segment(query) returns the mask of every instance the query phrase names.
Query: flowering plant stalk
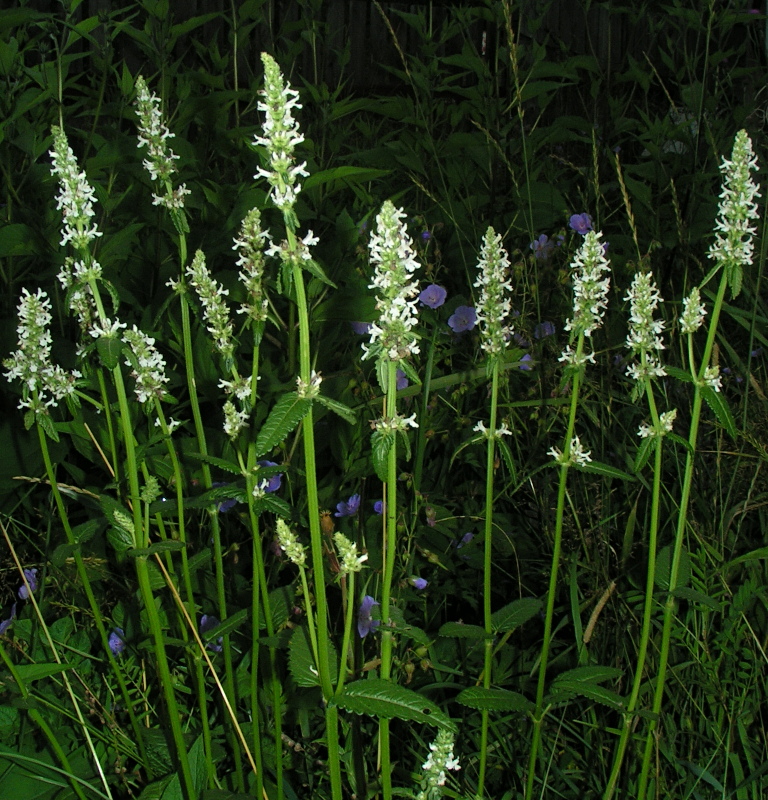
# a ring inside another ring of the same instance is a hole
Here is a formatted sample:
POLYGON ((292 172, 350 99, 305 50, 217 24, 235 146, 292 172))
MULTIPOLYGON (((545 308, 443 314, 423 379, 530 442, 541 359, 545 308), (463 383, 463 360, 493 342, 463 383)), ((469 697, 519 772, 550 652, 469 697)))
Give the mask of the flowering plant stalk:
MULTIPOLYGON (((307 175, 305 164, 295 165, 293 155, 294 147, 304 141, 292 113, 294 108, 302 108, 297 99, 299 94, 287 85, 275 60, 268 53, 261 53, 264 70, 264 88, 258 108, 266 114, 262 135, 255 138, 255 144, 265 146, 269 157, 270 169, 259 168, 257 176, 265 177, 272 188, 271 195, 274 204, 282 211, 287 239, 279 246, 274 246, 267 251, 267 255, 278 255, 283 265, 282 282, 286 290, 292 290, 299 324, 299 395, 311 400, 318 394, 319 378, 312 370, 311 361, 309 314, 306 294, 304 268, 323 273, 311 259, 309 247, 317 242, 311 231, 303 238, 297 237, 298 219, 294 210, 295 199, 301 188, 297 178, 307 175)), ((329 702, 334 692, 331 678, 327 599, 324 575, 324 561, 316 467, 313 413, 311 403, 302 421, 311 557, 315 580, 314 585, 317 608, 317 667, 325 703, 326 731, 332 798, 340 800, 342 791, 338 731, 338 708, 329 702)))
MULTIPOLYGON (((128 483, 128 496, 132 517, 116 511, 113 520, 131 540, 134 549, 143 550, 149 546, 149 531, 143 519, 138 463, 132 421, 119 356, 121 348, 119 332, 125 325, 107 315, 100 293, 101 269, 91 251, 91 242, 102 234, 92 221, 94 194, 78 164, 62 130, 54 127, 53 172, 58 176, 61 188, 58 198, 58 206, 64 218, 62 246, 70 243, 76 255, 67 257, 60 278, 66 288, 70 306, 78 316, 83 332, 95 340, 95 348, 102 364, 110 373, 117 396, 128 483)), ((153 648, 169 717, 176 758, 185 797, 191 800, 195 792, 159 615, 154 598, 146 559, 139 557, 134 560, 140 591, 153 641, 153 648)), ((52 485, 56 477, 51 475, 52 485)))
MULTIPOLYGON (((638 359, 627 366, 627 374, 636 381, 636 392, 645 394, 652 422, 651 426, 642 423, 637 434, 654 449, 654 461, 650 516, 648 531, 648 561, 641 630, 632 686, 625 708, 622 728, 604 798, 608 800, 612 795, 619 776, 633 724, 644 673, 647 652, 650 639, 653 607, 660 506, 663 439, 671 430, 676 414, 676 409, 659 414, 652 387, 654 380, 667 374, 657 353, 664 348, 661 338, 664 322, 653 317, 661 299, 650 272, 638 272, 635 276, 626 299, 631 303, 630 324, 627 346, 638 359)), ((640 453, 647 446, 643 444, 640 453)))
MULTIPOLYGON (((176 172, 175 161, 179 158, 166 143, 175 136, 165 124, 160 106, 160 99, 150 92, 142 75, 136 78, 136 106, 139 148, 146 148, 147 157, 142 162, 151 179, 160 188, 161 194, 153 193, 153 204, 167 209, 176 232, 180 269, 180 280, 170 282, 171 288, 177 291, 181 298, 182 336, 187 385, 199 452, 205 456, 208 450, 196 388, 191 331, 190 306, 186 282, 187 236, 189 229, 185 207, 185 196, 190 193, 183 183, 174 189, 172 178, 176 172)), ((211 521, 219 620, 226 620, 227 612, 223 560, 217 508, 213 507, 208 512, 211 521)), ((204 744, 210 779, 215 775, 202 664, 198 659, 194 666, 198 701, 202 720, 204 744)), ((226 633, 223 650, 225 663, 225 686, 230 704, 235 705, 234 679, 229 637, 226 633)), ((235 763, 235 773, 239 789, 243 791, 244 781, 240 753, 234 737, 230 734, 235 763)), ((186 550, 182 551, 182 572, 188 604, 194 608, 186 550)), ((183 541, 182 484, 177 482, 176 487, 180 529, 183 541)), ((212 488, 212 479, 209 465, 203 460, 201 467, 204 489, 212 488)), ((185 638, 187 628, 182 627, 185 638)))
MULTIPOLYGON (((415 414, 407 418, 397 414, 397 369, 411 355, 420 352, 414 330, 417 323, 416 302, 418 287, 412 276, 419 266, 403 222, 404 212, 386 200, 376 218, 376 228, 369 245, 371 259, 375 266, 373 280, 370 287, 378 290, 376 304, 380 318, 371 326, 369 343, 363 344, 364 358, 375 358, 379 382, 385 393, 384 417, 376 422, 372 438, 373 458, 377 473, 385 484, 385 508, 381 613, 382 617, 381 664, 381 678, 391 680, 393 642, 390 618, 390 608, 396 550, 397 498, 397 439, 401 436, 410 455, 406 431, 408 427, 416 427, 415 414)), ((381 717, 379 725, 382 789, 385 800, 392 798, 389 720, 381 717)))
POLYGON ((711 274, 720 272, 720 282, 712 311, 701 361, 697 369, 692 338, 703 323, 706 310, 701 302, 698 288, 694 288, 685 300, 680 330, 686 336, 689 367, 694 387, 694 393, 685 464, 670 570, 668 592, 664 606, 658 673, 655 681, 651 720, 648 727, 638 787, 638 800, 645 800, 648 788, 655 732, 661 714, 675 608, 675 596, 688 515, 702 404, 705 394, 720 391, 719 370, 710 363, 726 288, 730 286, 732 298, 740 292, 744 267, 752 264, 755 229, 751 222, 760 216, 754 199, 760 196, 757 185, 751 178, 750 171, 759 169, 751 141, 744 129, 736 134, 730 161, 724 158, 721 167, 724 178, 718 217, 715 227, 716 237, 708 253, 715 264, 711 274))
MULTIPOLYGON (((509 281, 510 262, 502 243, 501 237, 489 226, 484 237, 478 267, 480 272, 474 286, 480 289, 478 304, 477 321, 481 331, 481 345, 488 358, 488 370, 491 376, 491 393, 490 422, 487 430, 481 421, 476 428, 486 438, 486 471, 484 521, 483 598, 483 615, 485 632, 484 651, 483 686, 487 689, 491 687, 492 655, 493 646, 491 596, 495 443, 502 435, 510 433, 505 424, 497 428, 500 361, 512 334, 512 327, 507 322, 511 313, 511 285, 509 281)), ((485 708, 482 712, 480 755, 477 795, 483 798, 487 763, 489 710, 485 708)))
POLYGON ((603 274, 609 271, 609 264, 600 241, 601 233, 589 230, 572 263, 573 274, 574 315, 566 322, 565 329, 570 332, 570 340, 559 359, 569 370, 571 377, 571 392, 568 418, 562 451, 554 446, 549 452, 559 466, 559 477, 552 558, 547 596, 542 647, 540 656, 533 724, 533 734, 527 774, 525 799, 533 799, 536 768, 541 736, 541 728, 545 714, 544 696, 561 551, 568 471, 572 465, 583 466, 592 460, 590 451, 585 450, 575 431, 576 414, 581 382, 587 363, 594 363, 594 355, 587 347, 587 341, 601 324, 605 311, 610 278, 603 274))

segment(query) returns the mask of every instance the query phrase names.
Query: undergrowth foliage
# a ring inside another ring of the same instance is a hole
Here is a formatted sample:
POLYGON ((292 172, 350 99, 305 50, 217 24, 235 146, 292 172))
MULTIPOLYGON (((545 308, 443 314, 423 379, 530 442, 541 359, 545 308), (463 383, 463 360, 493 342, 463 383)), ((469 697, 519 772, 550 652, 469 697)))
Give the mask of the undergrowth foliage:
POLYGON ((356 173, 312 168, 314 142, 302 132, 303 104, 272 55, 261 53, 263 74, 256 102, 262 125, 247 139, 254 183, 224 213, 221 194, 185 177, 185 152, 153 81, 122 74, 134 125, 132 196, 153 209, 158 284, 144 307, 108 262, 126 243, 99 208, 116 201, 76 155, 63 122, 50 129, 50 170, 58 186, 57 285, 20 289, 15 345, 2 363, 41 466, 17 512, 1 521, 10 587, 0 623, 4 697, 0 712, 0 789, 23 798, 44 778, 39 798, 209 800, 373 797, 529 799, 575 793, 590 797, 761 797, 765 781, 765 547, 744 519, 764 498, 759 420, 749 420, 736 377, 751 381, 765 411, 759 376, 730 369, 744 336, 728 337, 735 322, 761 343, 758 162, 749 133, 739 129, 723 162, 718 212, 708 222, 706 261, 675 282, 656 275, 653 247, 642 253, 626 167, 611 155, 630 236, 600 231, 600 208, 568 208, 559 234, 471 225, 461 233, 465 274, 442 263, 441 236, 395 193, 336 229, 309 213, 306 192, 356 173), (205 246, 206 203, 231 218, 231 244, 205 246), (560 312, 541 309, 548 290, 560 312), (751 311, 736 306, 745 295, 755 299, 751 311))

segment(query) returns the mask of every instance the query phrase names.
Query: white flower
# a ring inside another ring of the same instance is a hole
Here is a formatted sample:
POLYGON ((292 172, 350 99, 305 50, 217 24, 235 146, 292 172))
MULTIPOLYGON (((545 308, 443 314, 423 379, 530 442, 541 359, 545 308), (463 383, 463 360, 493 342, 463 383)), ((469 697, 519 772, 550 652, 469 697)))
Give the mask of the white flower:
POLYGON ((225 299, 229 292, 225 289, 212 278, 206 266, 205 257, 202 251, 198 250, 191 264, 186 270, 190 283, 195 289, 203 307, 203 315, 207 324, 207 329, 212 336, 217 349, 226 361, 232 360, 235 344, 233 338, 233 327, 226 304, 225 299))
POLYGON ((305 141, 291 112, 302 107, 298 100, 298 93, 286 83, 275 60, 268 53, 262 53, 261 57, 264 67, 264 88, 260 93, 265 100, 258 103, 258 110, 265 112, 266 116, 263 126, 263 136, 255 136, 254 143, 267 149, 270 160, 270 169, 258 168, 255 177, 265 177, 272 188, 271 192, 273 201, 282 211, 292 213, 292 209, 301 186, 297 179, 308 175, 305 169, 306 162, 295 166, 293 153, 295 146, 305 141))
POLYGON ((374 264, 374 275, 370 288, 378 289, 376 307, 380 316, 370 327, 368 345, 363 344, 364 358, 380 357, 393 361, 399 361, 419 352, 416 335, 413 331, 418 322, 417 311, 418 283, 412 278, 419 266, 416 260, 412 242, 402 221, 405 217, 404 210, 395 208, 391 201, 385 201, 376 220, 376 232, 372 235, 369 245, 371 260, 374 264))
POLYGON ((417 796, 416 800, 435 800, 442 795, 440 787, 444 786, 447 778, 446 770, 459 770, 460 766, 458 758, 454 756, 453 749, 454 735, 441 727, 434 742, 429 745, 430 752, 423 766, 424 776, 421 790, 417 796))
POLYGON ((297 377, 297 393, 300 398, 308 398, 310 399, 316 397, 319 393, 320 386, 322 382, 322 378, 321 374, 312 369, 309 383, 303 381, 301 377, 297 377))
POLYGON ((224 414, 224 428, 225 432, 231 439, 235 439, 240 432, 244 427, 248 427, 248 413, 244 410, 238 411, 231 401, 226 401, 223 408, 224 414))
POLYGON ((757 170, 758 166, 750 138, 744 130, 740 130, 735 137, 731 161, 724 158, 720 168, 725 177, 720 197, 719 216, 715 224, 716 238, 709 251, 709 256, 724 268, 733 297, 739 294, 741 286, 743 266, 752 264, 756 228, 748 223, 760 217, 755 199, 761 196, 756 185, 750 177, 750 170, 757 170))
POLYGON ((571 441, 567 458, 562 451, 555 447, 550 448, 547 455, 551 455, 556 462, 562 465, 574 465, 583 466, 592 461, 591 456, 591 451, 585 451, 577 435, 571 441))
POLYGON ((377 420, 374 424, 375 430, 386 431, 406 431, 407 427, 418 428, 418 424, 415 420, 416 415, 415 413, 408 417, 397 415, 388 420, 382 419, 377 420))
POLYGON ((662 437, 672 431, 674 421, 677 415, 677 410, 674 409, 670 411, 662 413, 659 418, 659 422, 657 427, 641 424, 638 431, 638 436, 642 438, 655 437, 662 437))
POLYGON ((281 548, 292 562, 297 566, 304 567, 306 562, 306 555, 304 547, 300 544, 296 535, 282 518, 277 518, 277 534, 279 543, 281 548))
POLYGON ((711 388, 716 392, 720 391, 722 383, 719 367, 715 366, 711 367, 706 367, 703 378, 705 384, 711 388))
POLYGON ((268 299, 264 296, 263 283, 265 259, 264 246, 269 239, 269 233, 261 230, 261 214, 257 207, 248 212, 243 221, 239 236, 234 241, 233 250, 239 251, 239 258, 236 264, 240 268, 239 277, 246 289, 248 297, 248 301, 239 308, 237 313, 246 313, 256 322, 267 320, 268 299))
POLYGON ((508 254, 502 246, 502 237, 490 226, 486 232, 481 250, 481 254, 478 266, 481 272, 473 285, 481 290, 477 306, 477 322, 482 334, 482 347, 489 356, 498 356, 503 351, 512 335, 512 325, 508 322, 511 312, 511 293, 512 289, 509 279, 510 264, 508 254))
POLYGON ((706 309, 701 301, 700 294, 698 287, 694 287, 689 294, 683 301, 683 313, 681 317, 681 329, 682 333, 687 334, 694 333, 703 323, 706 313, 706 309))
POLYGON ((368 554, 357 555, 357 545, 349 540, 342 532, 334 532, 334 539, 338 553, 341 558, 340 563, 340 573, 342 576, 354 572, 358 572, 362 570, 363 563, 368 559, 368 554))
POLYGON ((603 275, 611 270, 604 253, 604 248, 600 241, 603 233, 592 231, 587 231, 582 246, 576 254, 571 265, 573 272, 574 316, 565 323, 565 331, 572 331, 577 337, 580 333, 588 337, 600 326, 607 304, 607 296, 610 284, 610 278, 603 275))
POLYGON ((660 301, 661 297, 650 273, 646 272, 637 272, 625 299, 630 301, 630 328, 626 343, 634 355, 639 356, 639 362, 633 362, 627 368, 627 374, 637 381, 664 376, 666 372, 655 353, 665 348, 660 336, 664 328, 664 320, 655 320, 653 315, 660 301))
POLYGON ((473 430, 488 439, 494 438, 498 439, 505 435, 510 436, 512 435, 512 431, 507 427, 506 423, 502 423, 500 427, 496 429, 495 434, 492 434, 490 430, 486 427, 482 421, 480 421, 474 426, 473 430))
POLYGON ((134 358, 125 362, 126 366, 134 368, 131 374, 135 381, 135 391, 139 402, 144 403, 150 402, 155 398, 161 399, 165 394, 164 384, 169 380, 165 373, 165 360, 155 347, 155 340, 142 332, 134 325, 131 331, 126 330, 122 339, 131 349, 134 358))

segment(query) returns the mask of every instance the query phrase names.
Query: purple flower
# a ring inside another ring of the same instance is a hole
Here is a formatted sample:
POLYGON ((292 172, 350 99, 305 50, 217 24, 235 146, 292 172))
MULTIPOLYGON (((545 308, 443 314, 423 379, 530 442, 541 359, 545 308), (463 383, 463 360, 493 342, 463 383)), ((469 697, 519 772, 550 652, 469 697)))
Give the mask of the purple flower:
MULTIPOLYGON (((37 576, 38 570, 34 568, 32 569, 24 569, 24 575, 31 591, 33 592, 37 590, 38 586, 37 576)), ((23 600, 27 600, 29 596, 29 592, 27 588, 27 585, 22 583, 18 590, 18 597, 23 600)))
POLYGON ((373 505, 374 510, 376 514, 382 514, 384 510, 384 501, 382 500, 377 500, 373 505))
POLYGON ((346 501, 341 501, 336 505, 337 510, 334 514, 335 517, 354 516, 358 512, 360 504, 360 494, 354 494, 346 501))
POLYGON ((429 241, 432 237, 432 233, 428 230, 426 230, 421 233, 421 237, 424 242, 429 241))
POLYGON ((11 608, 10 616, 7 619, 0 621, 0 635, 4 634, 5 632, 15 619, 16 613, 16 603, 14 603, 11 608))
POLYGON ((533 252, 536 259, 545 260, 549 258, 553 251, 555 245, 553 241, 549 239, 546 234, 541 234, 537 239, 530 243, 529 247, 533 252))
MULTIPOLYGON (((282 476, 279 472, 266 479, 266 485, 263 490, 268 493, 276 492, 281 486, 281 478, 282 476)), ((279 465, 274 462, 267 460, 256 461, 259 467, 276 467, 279 465)))
POLYGON ((447 296, 447 291, 442 287, 435 284, 431 284, 424 289, 419 295, 419 301, 423 306, 427 306, 433 309, 436 309, 443 305, 447 296))
POLYGON ((365 638, 368 633, 377 629, 381 620, 374 620, 371 614, 373 606, 381 605, 373 597, 366 595, 363 599, 359 608, 358 615, 358 632, 361 638, 365 638))
MULTIPOLYGON (((218 619, 212 615, 207 615, 203 614, 200 620, 199 627, 201 638, 209 631, 213 629, 220 624, 218 619)), ((214 652, 221 652, 223 637, 218 637, 216 642, 211 641, 206 644, 207 648, 214 652)))
POLYGON ((570 217, 569 224, 572 229, 581 235, 586 235, 587 232, 593 230, 592 219, 590 215, 586 213, 579 214, 575 214, 570 217))
POLYGON ((110 634, 108 638, 108 645, 113 655, 118 656, 122 654, 126 645, 124 638, 124 632, 122 628, 116 627, 110 634))
POLYGON ((455 310, 453 315, 448 320, 448 325, 455 333, 459 333, 471 330, 475 327, 476 321, 476 311, 474 307, 466 306, 458 306, 455 310))
POLYGON ((409 383, 408 379, 404 371, 400 369, 397 369, 396 374, 396 386, 397 390, 402 390, 408 387, 409 383))
POLYGON ((413 587, 420 591, 425 589, 428 585, 428 581, 422 578, 418 577, 412 576, 409 581, 413 587))
POLYGON ((514 341, 519 347, 526 348, 530 347, 530 342, 521 335, 515 332, 512 337, 514 341))
POLYGON ((352 327, 354 333, 358 335, 365 335, 369 333, 372 323, 366 322, 355 321, 350 323, 352 327))
POLYGON ((456 549, 461 549, 465 545, 471 542, 474 537, 474 532, 468 532, 463 535, 461 539, 456 545, 456 549))
POLYGON ((554 335, 556 332, 555 324, 547 320, 536 325, 534 329, 534 338, 538 340, 554 335))
POLYGON ((532 368, 531 362, 532 358, 530 354, 524 354, 520 359, 518 365, 518 369, 525 371, 530 371, 532 368))

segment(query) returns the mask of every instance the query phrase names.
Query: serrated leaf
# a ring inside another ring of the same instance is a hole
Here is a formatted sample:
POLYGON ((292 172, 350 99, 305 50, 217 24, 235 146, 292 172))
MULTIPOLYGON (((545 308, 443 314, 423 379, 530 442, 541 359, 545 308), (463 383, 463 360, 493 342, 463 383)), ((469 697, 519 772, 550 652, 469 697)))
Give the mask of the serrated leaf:
POLYGON ((656 437, 647 437, 643 439, 638 447, 633 467, 636 474, 642 471, 649 459, 652 452, 652 446, 656 441, 656 437))
POLYGON ((177 551, 182 550, 186 547, 185 543, 178 540, 169 539, 153 543, 148 548, 133 548, 128 551, 128 555, 132 557, 150 556, 156 553, 171 551, 177 551))
POLYGON ((554 705, 566 702, 574 697, 582 697, 607 706, 616 710, 624 710, 624 700, 618 693, 593 683, 565 680, 558 680, 553 683, 550 692, 545 702, 554 705))
POLYGON ((120 361, 120 357, 123 348, 123 344, 121 339, 114 337, 100 336, 96 343, 96 347, 100 360, 104 367, 111 371, 117 367, 120 361))
POLYGON ((564 672, 558 675, 553 682, 553 689, 558 682, 563 681, 582 683, 592 683, 596 684, 609 680, 615 680, 621 677, 623 673, 621 669, 599 665, 579 667, 564 672))
POLYGON ((517 692, 503 689, 486 688, 477 686, 464 689, 456 696, 456 701, 470 708, 478 710, 491 710, 505 712, 530 712, 535 708, 534 704, 523 695, 517 692))
POLYGON ((521 598, 510 603, 492 614, 491 621, 491 625, 496 632, 506 632, 511 631, 523 624, 536 615, 541 609, 542 605, 541 601, 535 598, 521 598))
POLYGON ((618 479, 626 481, 633 481, 636 479, 632 475, 602 462, 592 461, 584 464, 576 465, 580 471, 600 475, 605 477, 618 479))
MULTIPOLYGON (((654 577, 656 585, 663 590, 669 589, 671 573, 673 550, 672 546, 666 546, 657 553, 656 560, 656 565, 654 577)), ((687 586, 691 579, 691 560, 684 546, 681 551, 679 564, 675 584, 675 589, 687 586)))
POLYGON ((715 415, 718 421, 727 432, 732 439, 736 440, 738 435, 736 427, 736 424, 727 401, 721 392, 716 392, 709 386, 705 386, 701 388, 702 397, 715 415))
MULTIPOLYGON (((289 671, 298 685, 308 688, 321 685, 318 671, 311 648, 311 644, 306 626, 301 626, 293 630, 289 645, 289 671)), ((335 650, 331 645, 329 669, 330 673, 330 679, 333 684, 337 681, 338 667, 338 657, 335 650)))
POLYGON ((690 602, 699 603, 716 611, 719 607, 719 603, 715 600, 707 595, 697 590, 687 587, 677 587, 671 594, 675 597, 683 599, 690 602))
POLYGON ((371 437, 372 449, 372 462, 378 478, 383 482, 388 481, 388 457, 395 440, 393 431, 375 430, 371 437))
POLYGON ((314 399, 321 405, 339 416, 350 424, 354 424, 356 420, 356 414, 351 408, 340 402, 323 395, 317 395, 314 399))
POLYGON ((282 397, 274 406, 259 432, 255 445, 257 458, 267 454, 288 436, 311 409, 311 400, 299 397, 297 393, 293 392, 282 397))
POLYGON ((346 686, 343 693, 330 701, 336 705, 354 713, 386 718, 396 718, 401 720, 434 725, 458 734, 458 726, 432 702, 416 692, 383 679, 357 680, 346 686))
POLYGON ((132 535, 122 527, 112 526, 107 531, 107 539, 118 555, 123 556, 135 545, 132 535))
POLYGON ((185 456, 202 462, 236 475, 242 475, 243 473, 239 465, 230 461, 205 454, 192 452, 184 454, 185 456))
POLYGON ((517 482, 517 472, 512 452, 509 446, 503 438, 499 437, 496 442, 496 446, 497 446, 508 471, 513 484, 517 482))
POLYGON ((334 289, 338 287, 328 278, 320 264, 312 259, 301 262, 301 267, 305 269, 318 280, 334 289))
POLYGON ((478 625, 466 624, 455 622, 449 622, 442 625, 438 631, 438 635, 444 637, 466 638, 477 639, 485 639, 487 635, 484 629, 478 625))

